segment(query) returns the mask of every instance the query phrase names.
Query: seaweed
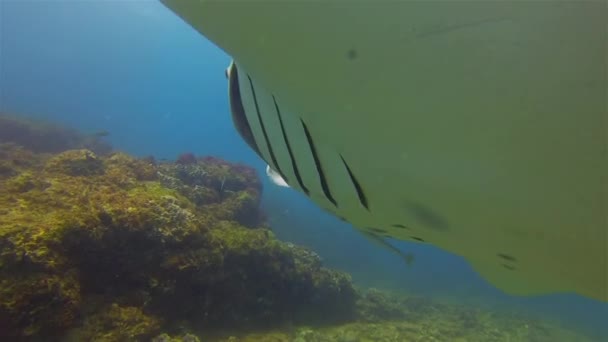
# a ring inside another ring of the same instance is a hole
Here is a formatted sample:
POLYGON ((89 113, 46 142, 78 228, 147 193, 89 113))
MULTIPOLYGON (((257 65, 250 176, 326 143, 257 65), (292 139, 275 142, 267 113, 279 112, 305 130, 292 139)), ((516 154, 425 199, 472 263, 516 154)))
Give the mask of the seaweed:
POLYGON ((259 207, 261 183, 253 169, 214 158, 198 158, 192 164, 156 163, 148 158, 140 159, 118 152, 102 156, 86 149, 68 150, 53 154, 33 152, 13 144, 4 144, 1 151, 10 170, 0 181, 0 275, 0 335, 15 338, 69 334, 99 340, 144 339, 164 329, 173 332, 179 326, 190 326, 212 331, 232 326, 247 329, 276 326, 292 322, 309 323, 346 317, 353 311, 356 295, 349 275, 323 268, 317 255, 300 247, 278 241, 265 225, 259 207), (87 313, 88 298, 101 298, 107 305, 87 313))

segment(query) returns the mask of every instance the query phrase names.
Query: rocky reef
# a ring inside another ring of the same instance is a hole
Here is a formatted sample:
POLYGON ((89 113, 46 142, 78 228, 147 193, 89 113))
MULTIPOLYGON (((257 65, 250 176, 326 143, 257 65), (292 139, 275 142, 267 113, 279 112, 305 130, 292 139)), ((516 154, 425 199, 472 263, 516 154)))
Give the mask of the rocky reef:
POLYGON ((157 163, 152 158, 137 159, 118 152, 99 155, 88 149, 71 149, 56 153, 38 153, 14 142, 0 143, 0 337, 16 339, 39 336, 101 341, 146 340, 163 331, 183 330, 190 326, 212 330, 233 327, 245 328, 274 327, 286 323, 340 320, 349 315, 357 299, 349 275, 324 268, 315 253, 277 240, 266 226, 259 208, 261 183, 253 169, 211 157, 180 156, 176 163, 157 163))
MULTIPOLYGON (((438 342, 451 341, 455 342, 522 341, 546 342, 565 341, 605 341, 601 339, 595 339, 564 327, 558 323, 540 320, 517 312, 487 310, 461 305, 444 303, 428 298, 381 291, 373 289, 358 290, 358 298, 355 308, 355 318, 349 322, 319 326, 301 326, 278 330, 245 334, 226 334, 222 336, 205 336, 199 341, 232 342, 404 342, 408 341, 427 342, 438 342)), ((176 336, 176 342, 181 340, 176 336)))
POLYGON ((136 158, 114 151, 106 144, 99 150, 88 148, 81 135, 70 130, 0 117, 0 341, 152 341, 156 342, 239 341, 353 342, 358 341, 557 341, 568 335, 578 341, 585 341, 585 337, 524 317, 502 316, 469 308, 440 304, 425 298, 390 295, 373 289, 364 291, 355 289, 349 275, 324 267, 318 255, 307 249, 277 240, 269 228, 259 207, 262 185, 254 169, 212 157, 199 157, 189 153, 182 154, 173 162, 158 162, 151 158, 136 158), (56 145, 42 143, 45 139, 56 140, 56 145))

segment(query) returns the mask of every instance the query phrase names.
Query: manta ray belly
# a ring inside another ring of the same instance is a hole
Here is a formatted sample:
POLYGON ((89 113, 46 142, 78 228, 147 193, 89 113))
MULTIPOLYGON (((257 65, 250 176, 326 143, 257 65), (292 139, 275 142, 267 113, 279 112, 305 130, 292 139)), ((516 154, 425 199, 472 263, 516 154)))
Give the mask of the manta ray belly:
POLYGON ((262 146, 260 154, 293 187, 308 194, 317 204, 351 220, 355 225, 377 227, 395 238, 429 243, 464 257, 491 283, 509 293, 525 295, 569 291, 608 302, 608 146, 606 103, 605 3, 601 1, 485 2, 393 2, 389 4, 316 2, 294 4, 290 1, 271 3, 162 1, 233 57, 250 77, 250 87, 260 91, 242 100, 248 108, 258 107, 264 109, 251 118, 256 141, 276 146, 272 152, 262 146), (298 178, 291 159, 296 159, 298 178), (290 140, 291 155, 284 141, 290 140))

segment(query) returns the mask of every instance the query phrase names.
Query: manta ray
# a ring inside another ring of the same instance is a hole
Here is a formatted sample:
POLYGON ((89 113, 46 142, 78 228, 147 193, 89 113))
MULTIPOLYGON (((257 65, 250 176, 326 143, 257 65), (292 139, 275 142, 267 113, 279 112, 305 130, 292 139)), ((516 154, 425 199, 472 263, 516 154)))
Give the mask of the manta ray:
POLYGON ((369 236, 430 244, 465 258, 482 277, 504 292, 518 296, 569 292, 606 302, 608 298, 608 137, 607 101, 606 8, 605 1, 286 1, 227 1, 161 0, 163 4, 234 59, 227 71, 230 105, 234 126, 252 149, 269 165, 268 174, 309 197, 316 204, 348 222, 369 236))

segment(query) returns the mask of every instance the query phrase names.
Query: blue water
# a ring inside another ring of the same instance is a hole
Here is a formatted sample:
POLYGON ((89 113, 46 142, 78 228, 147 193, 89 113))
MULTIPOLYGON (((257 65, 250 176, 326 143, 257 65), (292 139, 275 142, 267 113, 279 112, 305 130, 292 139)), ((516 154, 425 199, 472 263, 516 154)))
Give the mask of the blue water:
MULTIPOLYGON (((110 131, 109 141, 116 147, 134 155, 173 159, 182 152, 193 152, 199 155, 216 155, 231 161, 243 162, 253 166, 263 175, 265 164, 251 151, 234 130, 230 119, 224 71, 231 59, 156 1, 22 1, 2 0, 0 4, 0 111, 38 117, 62 123, 89 132, 104 130, 110 131)), ((299 193, 270 185, 265 178, 263 203, 273 229, 279 238, 310 247, 320 254, 327 265, 350 272, 359 284, 459 300, 476 304, 520 308, 563 320, 596 333, 608 336, 608 305, 572 295, 556 295, 533 298, 521 298, 504 295, 481 279, 462 259, 432 247, 396 241, 394 245, 417 256, 414 265, 406 266, 400 258, 364 239, 350 227, 320 210, 299 193)))

